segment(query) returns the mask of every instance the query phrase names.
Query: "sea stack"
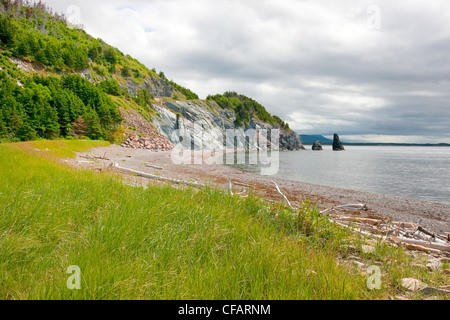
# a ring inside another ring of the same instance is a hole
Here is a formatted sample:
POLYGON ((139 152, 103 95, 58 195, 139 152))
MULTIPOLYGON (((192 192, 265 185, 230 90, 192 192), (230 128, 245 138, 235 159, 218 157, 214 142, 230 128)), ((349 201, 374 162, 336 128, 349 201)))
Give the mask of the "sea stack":
POLYGON ((322 151, 323 149, 321 142, 322 141, 316 141, 312 146, 312 150, 315 151, 322 151))
POLYGON ((341 142, 339 137, 338 134, 335 133, 334 135, 333 148, 334 151, 345 151, 345 149, 341 142))

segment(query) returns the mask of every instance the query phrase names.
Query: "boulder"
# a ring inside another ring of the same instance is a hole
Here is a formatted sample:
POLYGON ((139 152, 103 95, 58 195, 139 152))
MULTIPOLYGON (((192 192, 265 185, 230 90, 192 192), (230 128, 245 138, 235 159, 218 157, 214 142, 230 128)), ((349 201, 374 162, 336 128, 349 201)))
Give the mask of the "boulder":
POLYGON ((339 137, 338 134, 334 134, 333 146, 333 150, 336 151, 345 151, 345 149, 341 142, 339 137))
POLYGON ((312 146, 312 150, 317 151, 322 151, 323 149, 321 142, 322 141, 316 141, 312 146))
POLYGON ((401 285, 404 289, 415 292, 423 289, 427 287, 427 285, 419 280, 418 280, 414 278, 405 278, 401 280, 401 285))

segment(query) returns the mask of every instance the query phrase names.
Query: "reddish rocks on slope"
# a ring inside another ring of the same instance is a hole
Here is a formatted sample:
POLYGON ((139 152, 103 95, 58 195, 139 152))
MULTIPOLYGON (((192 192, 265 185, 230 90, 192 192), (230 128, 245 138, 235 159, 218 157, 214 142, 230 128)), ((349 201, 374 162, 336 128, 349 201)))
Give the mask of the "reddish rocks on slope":
POLYGON ((156 136, 151 138, 147 137, 140 137, 136 135, 129 135, 125 141, 122 145, 122 147, 137 149, 144 149, 154 151, 171 151, 174 147, 172 143, 166 138, 162 136, 156 136))

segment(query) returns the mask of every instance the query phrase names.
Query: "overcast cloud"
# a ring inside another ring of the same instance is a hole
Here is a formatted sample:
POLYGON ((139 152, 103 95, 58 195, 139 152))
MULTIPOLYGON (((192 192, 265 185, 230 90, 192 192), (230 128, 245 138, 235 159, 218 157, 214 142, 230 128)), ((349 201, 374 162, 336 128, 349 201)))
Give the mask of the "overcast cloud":
POLYGON ((450 4, 448 0, 369 1, 353 0, 239 0, 152 0, 146 1, 98 0, 94 1, 46 0, 48 4, 58 12, 64 12, 71 19, 80 21, 88 32, 138 59, 148 67, 163 71, 167 77, 192 90, 204 98, 209 94, 221 93, 231 90, 250 96, 267 107, 268 111, 279 116, 290 123, 291 128, 306 134, 322 134, 329 136, 336 132, 346 139, 391 142, 450 142, 450 4))

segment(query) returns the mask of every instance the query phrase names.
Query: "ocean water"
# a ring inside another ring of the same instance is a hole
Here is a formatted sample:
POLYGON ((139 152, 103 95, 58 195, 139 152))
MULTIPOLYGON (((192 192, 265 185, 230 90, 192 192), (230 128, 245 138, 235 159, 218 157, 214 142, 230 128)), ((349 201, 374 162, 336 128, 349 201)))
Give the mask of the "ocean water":
MULTIPOLYGON (((331 151, 331 146, 324 146, 325 151, 312 151, 310 146, 304 146, 310 150, 303 151, 279 152, 279 171, 274 177, 285 179, 301 181, 316 184, 408 198, 450 204, 450 147, 382 146, 346 146, 346 151, 340 152, 331 151)), ((260 169, 263 165, 251 165, 247 164, 236 164, 231 166, 241 170, 260 174, 260 169)), ((248 153, 246 159, 256 158, 256 153, 248 153)))

